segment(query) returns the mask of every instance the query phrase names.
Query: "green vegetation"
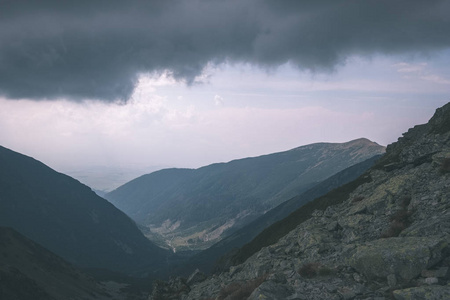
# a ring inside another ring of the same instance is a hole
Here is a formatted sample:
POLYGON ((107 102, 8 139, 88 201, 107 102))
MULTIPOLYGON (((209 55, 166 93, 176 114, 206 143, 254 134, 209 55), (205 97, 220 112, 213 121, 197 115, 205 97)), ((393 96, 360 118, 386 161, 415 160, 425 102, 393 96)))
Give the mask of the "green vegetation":
POLYGON ((243 246, 231 259, 234 265, 242 263, 252 255, 264 247, 271 245, 277 242, 280 238, 284 236, 300 224, 309 219, 313 211, 318 210, 324 210, 329 206, 341 203, 349 198, 350 193, 354 191, 358 186, 371 181, 371 177, 366 173, 355 180, 331 191, 325 195, 318 198, 306 204, 292 213, 284 219, 275 223, 263 231, 249 243, 243 246))

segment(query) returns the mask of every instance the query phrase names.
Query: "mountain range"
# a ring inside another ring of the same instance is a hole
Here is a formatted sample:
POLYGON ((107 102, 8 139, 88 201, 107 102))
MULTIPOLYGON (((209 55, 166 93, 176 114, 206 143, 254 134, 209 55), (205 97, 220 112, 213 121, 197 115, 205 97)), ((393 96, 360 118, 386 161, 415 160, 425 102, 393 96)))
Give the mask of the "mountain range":
POLYGON ((394 143, 388 146, 385 155, 359 177, 305 204, 285 218, 269 226, 231 257, 229 266, 210 277, 203 276, 197 271, 186 280, 176 278, 155 285, 149 300, 158 299, 229 299, 375 299, 416 300, 450 299, 450 102, 437 110, 428 123, 410 129, 394 143))
POLYGON ((167 245, 175 250, 194 250, 205 249, 287 200, 299 195, 325 179, 346 168, 376 155, 384 153, 385 148, 366 139, 358 139, 345 143, 318 143, 304 146, 283 152, 210 165, 197 169, 165 169, 142 176, 105 195, 108 200, 136 221, 149 238, 163 245, 167 245))

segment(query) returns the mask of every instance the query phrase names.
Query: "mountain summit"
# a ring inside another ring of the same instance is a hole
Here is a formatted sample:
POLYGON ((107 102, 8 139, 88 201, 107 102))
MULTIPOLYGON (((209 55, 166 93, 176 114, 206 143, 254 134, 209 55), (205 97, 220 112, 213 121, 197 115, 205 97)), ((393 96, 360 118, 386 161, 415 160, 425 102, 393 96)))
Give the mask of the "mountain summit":
POLYGON ((334 174, 352 165, 384 152, 385 148, 366 139, 358 139, 345 143, 317 143, 296 148, 288 151, 251 158, 240 159, 225 163, 214 164, 197 169, 166 169, 142 176, 122 186, 105 196, 110 201, 144 227, 151 239, 162 239, 173 249, 204 249, 281 203, 301 193, 334 174))

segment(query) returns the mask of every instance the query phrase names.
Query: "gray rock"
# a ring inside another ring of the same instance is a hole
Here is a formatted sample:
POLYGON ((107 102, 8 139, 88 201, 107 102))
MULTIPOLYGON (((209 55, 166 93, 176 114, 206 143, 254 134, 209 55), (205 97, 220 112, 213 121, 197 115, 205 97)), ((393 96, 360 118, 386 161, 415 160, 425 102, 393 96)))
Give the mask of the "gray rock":
POLYGON ((347 287, 343 287, 339 289, 338 288, 338 292, 342 299, 346 300, 350 300, 355 298, 356 297, 356 293, 351 288, 347 287))
POLYGON ((192 285, 203 281, 207 278, 205 274, 198 269, 196 269, 189 277, 187 280, 186 284, 190 286, 192 285))
POLYGON ((330 231, 334 231, 338 229, 338 223, 337 221, 333 221, 329 223, 326 227, 327 230, 330 231))
POLYGON ((450 299, 450 286, 425 286, 421 287, 417 287, 393 291, 393 295, 396 300, 443 300, 450 299))
POLYGON ((356 252, 349 260, 349 264, 361 273, 365 275, 369 278, 386 278, 389 274, 394 274, 399 278, 408 281, 418 276, 423 270, 432 266, 442 259, 442 251, 447 247, 447 243, 439 237, 405 237, 403 238, 389 238, 377 240, 358 247, 356 252))
POLYGON ((438 284, 438 278, 434 277, 430 277, 425 279, 425 283, 428 285, 431 285, 438 284))
POLYGON ((442 278, 447 276, 449 268, 447 267, 442 267, 436 270, 424 270, 421 272, 421 276, 424 277, 433 277, 442 278))
POLYGON ((271 299, 286 299, 294 294, 294 290, 289 285, 281 284, 275 282, 270 280, 264 282, 258 287, 254 290, 248 298, 248 300, 271 299))
POLYGON ((391 287, 395 287, 397 284, 397 280, 395 274, 389 274, 387 277, 387 281, 389 286, 391 287))

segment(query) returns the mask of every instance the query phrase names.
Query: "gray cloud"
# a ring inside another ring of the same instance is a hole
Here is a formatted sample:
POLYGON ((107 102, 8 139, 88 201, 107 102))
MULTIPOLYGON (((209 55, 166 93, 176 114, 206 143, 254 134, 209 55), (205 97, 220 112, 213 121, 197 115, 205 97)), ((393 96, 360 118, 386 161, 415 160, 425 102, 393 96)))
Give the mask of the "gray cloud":
POLYGON ((182 1, 105 0, 51 1, 0 0, 0 93, 9 98, 52 99, 63 97, 75 100, 90 98, 108 101, 127 100, 133 91, 139 74, 169 70, 175 78, 191 83, 208 63, 217 64, 224 62, 244 62, 270 68, 290 61, 300 69, 323 71, 332 69, 351 55, 396 54, 425 52, 448 48, 450 44, 449 27, 450 1, 411 1, 374 0, 364 1, 294 1, 254 0, 206 1, 202 0, 182 1))

